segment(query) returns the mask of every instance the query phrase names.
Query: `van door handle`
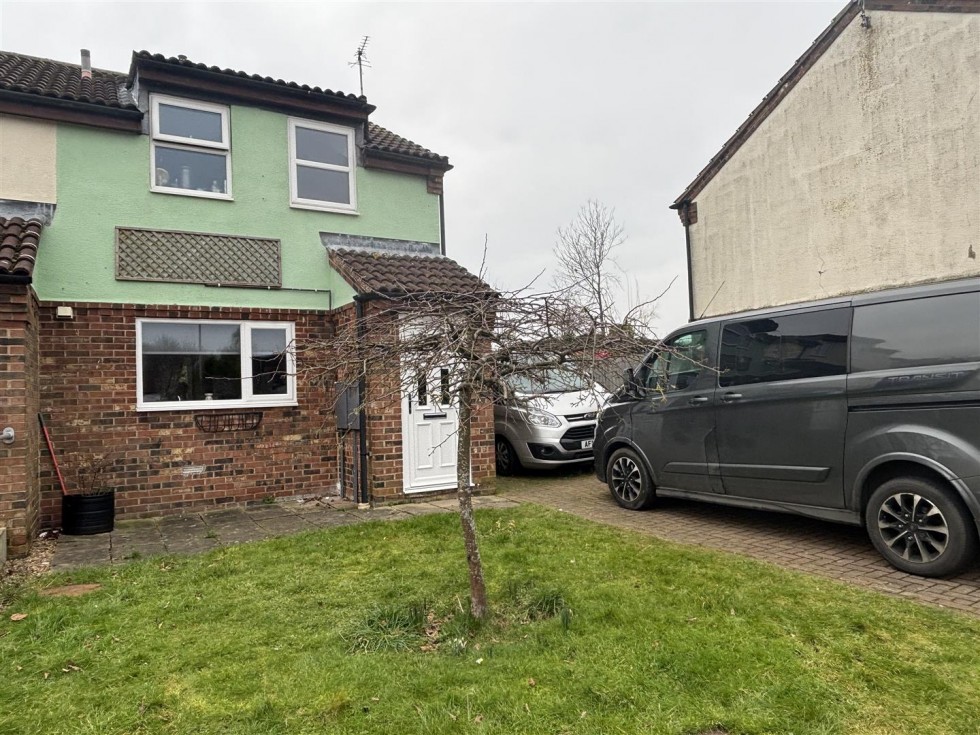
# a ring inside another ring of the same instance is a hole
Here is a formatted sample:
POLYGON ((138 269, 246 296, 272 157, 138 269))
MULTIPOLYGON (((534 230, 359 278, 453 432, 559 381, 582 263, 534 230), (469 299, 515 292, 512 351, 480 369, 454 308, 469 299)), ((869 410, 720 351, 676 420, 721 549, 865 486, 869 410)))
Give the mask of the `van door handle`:
POLYGON ((704 396, 695 396, 689 399, 689 404, 694 405, 702 404, 707 403, 709 399, 704 396))
POLYGON ((722 402, 728 403, 736 401, 742 399, 742 394, 730 392, 726 393, 722 396, 722 402))

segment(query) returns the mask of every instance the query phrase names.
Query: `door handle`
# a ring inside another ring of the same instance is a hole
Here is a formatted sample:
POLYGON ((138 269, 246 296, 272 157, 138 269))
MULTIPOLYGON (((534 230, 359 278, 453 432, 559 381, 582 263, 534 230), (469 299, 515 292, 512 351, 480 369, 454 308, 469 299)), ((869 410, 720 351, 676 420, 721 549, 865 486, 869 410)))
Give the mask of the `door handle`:
POLYGON ((722 396, 722 401, 728 403, 736 401, 742 399, 742 394, 730 392, 726 393, 722 396))
POLYGON ((708 398, 704 396, 695 396, 690 398, 688 402, 692 405, 704 404, 708 402, 708 398))

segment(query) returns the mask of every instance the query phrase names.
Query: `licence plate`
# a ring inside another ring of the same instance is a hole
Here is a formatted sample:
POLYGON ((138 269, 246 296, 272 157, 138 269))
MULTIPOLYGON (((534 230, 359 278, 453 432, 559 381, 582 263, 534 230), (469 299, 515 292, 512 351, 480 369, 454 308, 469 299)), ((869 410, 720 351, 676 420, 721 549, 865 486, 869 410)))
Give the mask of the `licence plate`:
POLYGON ((584 449, 591 449, 593 446, 593 441, 595 440, 590 439, 588 440, 583 440, 581 443, 581 448, 584 449))

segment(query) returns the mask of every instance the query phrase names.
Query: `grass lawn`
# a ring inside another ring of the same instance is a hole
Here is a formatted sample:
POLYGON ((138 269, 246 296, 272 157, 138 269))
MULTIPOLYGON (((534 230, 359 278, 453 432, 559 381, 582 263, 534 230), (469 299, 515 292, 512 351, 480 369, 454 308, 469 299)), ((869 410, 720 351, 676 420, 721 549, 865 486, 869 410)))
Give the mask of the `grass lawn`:
POLYGON ((515 510, 478 512, 494 621, 476 628, 463 613, 468 588, 458 521, 454 515, 425 516, 403 522, 362 524, 225 549, 199 557, 151 559, 119 568, 45 577, 28 587, 2 592, 7 604, 0 617, 0 734, 85 733, 336 733, 691 734, 715 730, 730 733, 978 734, 980 725, 980 620, 782 571, 748 560, 679 547, 529 505, 515 510), (68 583, 101 583, 101 589, 78 598, 39 596, 39 588, 68 583))

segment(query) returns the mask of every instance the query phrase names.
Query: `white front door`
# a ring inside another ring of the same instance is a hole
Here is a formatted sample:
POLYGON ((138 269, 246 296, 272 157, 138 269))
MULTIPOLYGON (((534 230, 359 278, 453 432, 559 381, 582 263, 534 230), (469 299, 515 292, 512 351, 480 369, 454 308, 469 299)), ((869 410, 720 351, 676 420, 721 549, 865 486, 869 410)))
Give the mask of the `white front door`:
POLYGON ((406 493, 452 488, 456 486, 458 411, 451 393, 450 368, 441 366, 425 374, 412 375, 412 392, 402 397, 402 414, 404 469, 404 489, 406 493))

